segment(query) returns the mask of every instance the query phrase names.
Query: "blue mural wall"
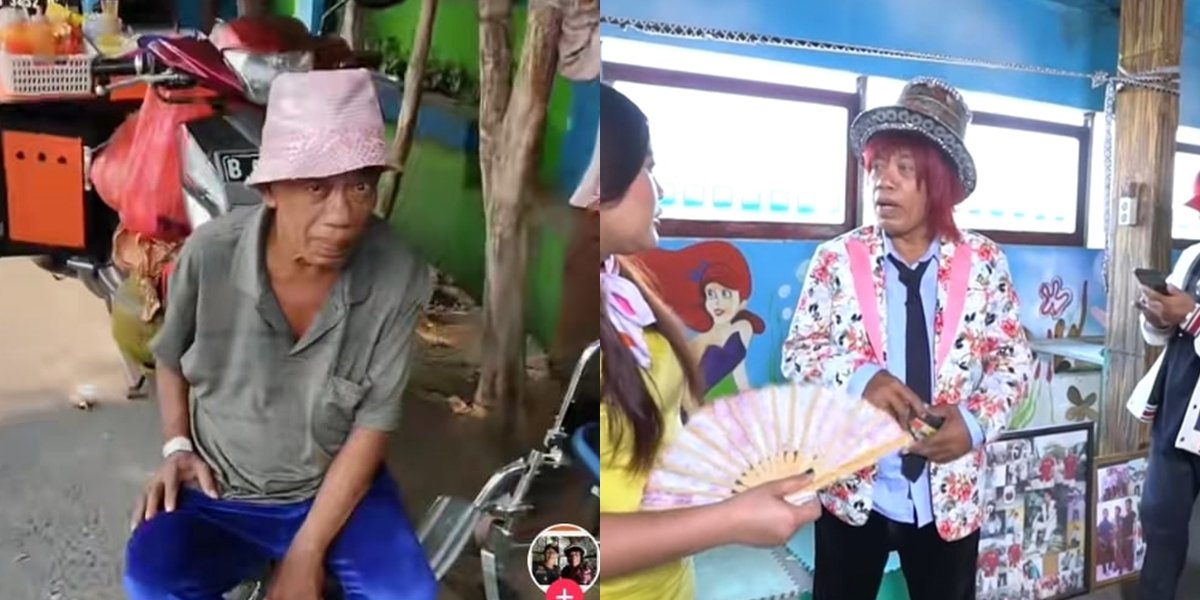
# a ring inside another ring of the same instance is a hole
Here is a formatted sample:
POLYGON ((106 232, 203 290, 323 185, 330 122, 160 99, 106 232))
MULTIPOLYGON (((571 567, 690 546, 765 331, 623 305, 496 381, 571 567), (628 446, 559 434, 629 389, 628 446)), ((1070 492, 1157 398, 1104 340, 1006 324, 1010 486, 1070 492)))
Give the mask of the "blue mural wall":
MULTIPOLYGON (((702 240, 665 239, 657 256, 647 256, 647 262, 659 280, 666 299, 682 317, 698 341, 700 355, 711 346, 703 362, 712 397, 724 395, 730 388, 755 387, 782 381, 780 351, 817 241, 702 240), (717 272, 718 290, 702 290, 696 282, 700 271, 717 272), (735 331, 745 333, 750 329, 742 363, 738 365, 737 343, 730 339, 735 331), (744 373, 733 374, 740 366, 744 373)), ((1023 246, 1004 246, 1021 303, 1022 320, 1031 336, 1040 338, 1104 335, 1106 298, 1102 282, 1103 253, 1082 248, 1023 246)))
MULTIPOLYGON (((998 62, 1020 63, 1087 73, 1099 71, 1115 73, 1119 29, 1109 0, 849 0, 837 2, 772 2, 736 0, 605 0, 601 10, 608 16, 659 21, 907 51, 933 53, 998 62)), ((963 88, 1099 111, 1103 108, 1103 91, 1092 88, 1088 80, 918 62, 716 42, 700 42, 644 35, 607 26, 601 30, 607 35, 902 79, 920 75, 941 76, 963 88)), ((1200 0, 1185 0, 1185 37, 1183 49, 1181 123, 1200 127, 1200 102, 1189 102, 1188 98, 1200 98, 1200 0)))

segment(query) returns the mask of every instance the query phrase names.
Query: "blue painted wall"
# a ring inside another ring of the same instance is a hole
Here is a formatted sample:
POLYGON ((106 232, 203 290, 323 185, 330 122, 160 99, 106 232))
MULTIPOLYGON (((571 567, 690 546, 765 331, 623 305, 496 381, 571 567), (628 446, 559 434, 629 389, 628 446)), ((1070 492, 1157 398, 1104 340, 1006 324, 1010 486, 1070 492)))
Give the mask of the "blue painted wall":
MULTIPOLYGON (((939 53, 966 58, 1044 66, 1078 72, 1115 71, 1119 34, 1117 21, 1100 1, 1086 0, 861 0, 782 2, 735 0, 605 0, 601 9, 608 16, 661 21, 917 52, 939 53)), ((714 42, 694 42, 637 34, 606 26, 603 34, 902 79, 920 75, 941 76, 963 88, 1076 107, 1088 110, 1103 110, 1103 93, 1085 80, 936 64, 714 42)), ((1186 0, 1182 124, 1200 127, 1200 101, 1188 102, 1189 97, 1200 100, 1200 0, 1186 0)))
MULTIPOLYGON (((751 336, 745 356, 746 375, 751 388, 784 381, 780 371, 781 351, 816 242, 792 241, 724 240, 736 249, 733 253, 681 251, 707 239, 664 239, 657 256, 647 256, 646 261, 662 284, 665 299, 685 319, 705 310, 701 290, 688 287, 687 280, 694 280, 708 269, 728 275, 745 269, 749 270, 749 291, 744 309, 761 320, 765 326, 762 332, 751 336), (744 267, 736 264, 739 256, 744 267)), ((1004 246, 1021 304, 1022 322, 1032 337, 1041 338, 1075 335, 1104 335, 1106 298, 1102 282, 1102 252, 1080 248, 1022 246, 1004 246)), ((723 379, 728 373, 705 373, 713 381, 723 379)), ((735 287, 735 275, 721 285, 735 287)))

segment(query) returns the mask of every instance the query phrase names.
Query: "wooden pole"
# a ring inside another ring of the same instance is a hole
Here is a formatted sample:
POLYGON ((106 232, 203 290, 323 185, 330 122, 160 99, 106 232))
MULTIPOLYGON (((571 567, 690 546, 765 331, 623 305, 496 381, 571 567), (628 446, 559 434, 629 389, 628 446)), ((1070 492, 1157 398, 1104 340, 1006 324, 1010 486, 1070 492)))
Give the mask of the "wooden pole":
MULTIPOLYGON (((1131 271, 1141 267, 1170 270, 1172 185, 1179 110, 1179 96, 1127 85, 1116 98, 1113 197, 1109 199, 1114 231, 1111 238, 1107 336, 1108 368, 1100 430, 1100 453, 1104 455, 1136 450, 1144 445, 1148 431, 1125 410, 1125 400, 1147 369, 1153 356, 1148 353, 1140 332, 1139 313, 1133 305, 1140 292, 1131 271), (1131 226, 1115 225, 1119 201, 1124 192, 1132 192, 1138 200, 1138 221, 1131 226)), ((1122 0, 1120 13, 1120 67, 1128 74, 1135 75, 1180 65, 1182 37, 1183 0, 1122 0)))
POLYGON ((503 398, 507 409, 505 416, 511 424, 523 396, 525 375, 525 289, 527 274, 530 185, 536 173, 549 100, 558 63, 558 42, 561 34, 562 12, 553 2, 533 0, 528 7, 526 31, 519 68, 509 96, 507 87, 509 47, 507 15, 511 13, 511 0, 480 0, 481 36, 481 160, 487 228, 485 288, 483 306, 483 356, 480 378, 474 401, 483 410, 503 398))
POLYGON ((389 153, 389 162, 399 167, 400 171, 386 174, 381 180, 378 213, 386 220, 390 219, 395 203, 395 198, 399 179, 402 175, 413 141, 418 117, 423 82, 435 24, 438 5, 438 0, 422 0, 417 29, 415 35, 413 48, 406 70, 401 109, 396 131, 389 153))

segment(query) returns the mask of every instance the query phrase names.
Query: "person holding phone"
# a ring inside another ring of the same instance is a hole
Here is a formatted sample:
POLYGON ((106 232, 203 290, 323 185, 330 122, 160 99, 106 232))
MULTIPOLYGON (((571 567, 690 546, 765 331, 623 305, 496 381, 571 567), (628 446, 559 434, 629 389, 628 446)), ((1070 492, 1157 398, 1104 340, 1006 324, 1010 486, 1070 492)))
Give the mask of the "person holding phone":
POLYGON ((956 228, 952 211, 974 190, 975 165, 962 139, 971 115, 959 92, 940 80, 920 79, 908 83, 896 105, 867 111, 850 126, 850 145, 863 162, 874 190, 874 205, 879 224, 860 228, 820 245, 813 256, 783 350, 782 372, 792 380, 839 387, 892 414, 902 426, 911 427, 915 416, 933 427, 905 454, 894 454, 819 494, 826 510, 816 525, 814 600, 875 600, 889 553, 897 548, 912 600, 973 600, 976 596, 979 532, 985 516, 980 491, 987 462, 982 445, 1006 428, 1012 408, 1024 395, 1030 376, 1031 352, 1020 324, 1018 303, 1005 256, 993 240, 956 228))
MULTIPOLYGON (((1156 407, 1136 416, 1151 420, 1151 445, 1140 515, 1146 551, 1138 585, 1138 600, 1172 600, 1176 597, 1179 580, 1188 556, 1188 527, 1200 486, 1195 473, 1200 472, 1200 446, 1195 444, 1196 437, 1183 432, 1196 426, 1188 417, 1190 406, 1200 399, 1200 315, 1197 305, 1200 288, 1200 244, 1195 244, 1184 250, 1169 275, 1142 268, 1134 272, 1141 293, 1134 306, 1140 311, 1142 335, 1149 345, 1166 347, 1154 370, 1145 377, 1152 381, 1156 407)), ((1117 543, 1125 544, 1129 529, 1122 523, 1117 543)), ((1200 210, 1200 188, 1198 184, 1197 195, 1186 205, 1200 210)))

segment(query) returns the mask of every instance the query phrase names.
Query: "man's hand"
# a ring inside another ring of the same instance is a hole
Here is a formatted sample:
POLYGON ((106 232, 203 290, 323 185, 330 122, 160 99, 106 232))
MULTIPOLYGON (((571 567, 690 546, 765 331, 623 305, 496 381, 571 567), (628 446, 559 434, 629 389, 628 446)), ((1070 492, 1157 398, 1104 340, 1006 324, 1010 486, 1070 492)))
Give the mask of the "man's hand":
POLYGON ((137 504, 132 516, 131 530, 151 519, 162 510, 173 512, 177 505, 179 487, 188 484, 197 484, 206 495, 212 498, 219 497, 214 477, 208 464, 195 453, 182 451, 171 454, 150 479, 138 499, 137 504))
POLYGON ((1177 326, 1183 323, 1196 307, 1195 302, 1191 295, 1172 285, 1170 285, 1167 294, 1161 294, 1149 288, 1142 286, 1142 296, 1137 305, 1151 325, 1159 329, 1165 329, 1177 326))
POLYGON ((934 463, 947 463, 966 455, 972 448, 972 441, 970 432, 957 405, 938 405, 927 407, 927 413, 946 419, 941 427, 931 436, 919 441, 909 448, 908 453, 922 455, 934 463))
POLYGON ((293 546, 287 553, 273 577, 265 600, 321 600, 324 581, 324 558, 318 551, 301 549, 293 546))
POLYGON ((872 377, 865 388, 864 397, 868 402, 893 416, 903 429, 908 430, 911 418, 924 413, 926 406, 914 392, 898 379, 886 371, 881 370, 872 377))

